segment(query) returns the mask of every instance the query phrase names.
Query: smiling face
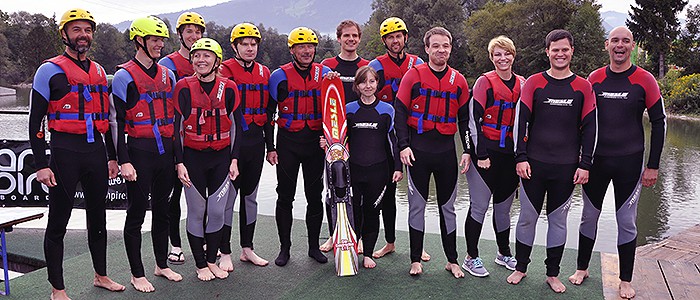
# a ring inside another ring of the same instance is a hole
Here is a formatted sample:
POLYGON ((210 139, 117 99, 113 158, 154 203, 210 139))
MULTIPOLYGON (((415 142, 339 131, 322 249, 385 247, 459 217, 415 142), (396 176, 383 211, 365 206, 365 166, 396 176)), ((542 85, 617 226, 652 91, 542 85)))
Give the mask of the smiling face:
POLYGON ((551 68, 558 71, 569 69, 571 60, 574 50, 570 43, 568 39, 564 38, 556 41, 552 41, 546 51, 547 56, 548 56, 551 68))
POLYGON ((360 42, 360 34, 356 26, 345 26, 341 32, 341 36, 337 39, 340 44, 343 51, 348 52, 355 52, 360 42))
POLYGON ((622 65, 630 63, 630 57, 635 45, 632 33, 627 28, 621 27, 617 27, 611 31, 608 38, 605 43, 606 49, 609 54, 611 64, 622 65))
POLYGON ((308 67, 313 61, 316 48, 316 44, 306 43, 304 44, 297 44, 293 45, 290 49, 290 53, 293 55, 296 60, 300 65, 300 67, 308 67))
POLYGON ((363 98, 371 98, 376 92, 378 83, 378 79, 374 76, 372 74, 368 74, 363 82, 358 83, 357 88, 359 92, 363 98))
POLYGON ((249 62, 255 60, 258 52, 258 40, 254 38, 249 37, 239 38, 239 40, 234 47, 240 58, 244 61, 249 62))
POLYGON ((184 42, 186 48, 191 48, 192 44, 201 38, 203 34, 201 25, 199 26, 191 24, 186 24, 182 30, 180 34, 181 37, 184 42))
POLYGON ((511 72, 512 67, 514 59, 513 53, 496 45, 491 53, 491 60, 494 65, 495 69, 500 71, 507 72, 511 72))
POLYGON ((148 50, 149 53, 151 57, 155 58, 159 58, 161 55, 161 50, 163 49, 164 45, 164 37, 148 36, 145 40, 145 46, 148 50))
POLYGON ((382 39, 386 47, 391 53, 398 54, 402 52, 404 48, 406 40, 406 34, 402 31, 398 31, 385 35, 382 39))
POLYGON ((88 51, 90 47, 93 40, 93 31, 92 24, 86 21, 82 20, 77 20, 66 23, 62 32, 63 37, 68 40, 70 44, 75 45, 75 49, 80 53, 84 53, 88 51))
POLYGON ((446 65, 449 59, 452 47, 449 37, 441 34, 435 34, 429 37, 428 43, 425 47, 425 50, 429 57, 429 61, 433 67, 438 66, 442 66, 446 65))
POLYGON ((214 52, 207 50, 195 50, 192 54, 191 58, 193 67, 195 72, 203 76, 208 74, 215 66, 217 60, 217 56, 214 52))

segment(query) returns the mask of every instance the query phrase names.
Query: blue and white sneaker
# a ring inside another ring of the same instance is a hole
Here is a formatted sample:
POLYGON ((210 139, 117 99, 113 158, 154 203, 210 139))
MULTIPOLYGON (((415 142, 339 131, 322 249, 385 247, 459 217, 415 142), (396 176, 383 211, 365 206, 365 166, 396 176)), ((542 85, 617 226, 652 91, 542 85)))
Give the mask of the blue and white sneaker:
POLYGON ((498 253, 496 258, 495 259, 495 263, 499 265, 503 266, 509 270, 514 271, 516 267, 517 261, 514 257, 510 256, 505 256, 498 253))
POLYGON ((473 258, 466 257, 463 262, 462 267, 464 269, 472 275, 478 277, 485 277, 489 275, 489 273, 484 266, 482 261, 479 257, 475 258, 471 259, 473 258))

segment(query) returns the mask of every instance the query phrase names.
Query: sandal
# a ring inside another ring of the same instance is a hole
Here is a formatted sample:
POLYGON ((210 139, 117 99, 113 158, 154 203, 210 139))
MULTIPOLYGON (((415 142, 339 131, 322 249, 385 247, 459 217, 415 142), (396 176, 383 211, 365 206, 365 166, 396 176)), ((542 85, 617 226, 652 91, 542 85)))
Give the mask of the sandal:
POLYGON ((168 261, 173 264, 178 265, 184 264, 185 260, 183 251, 179 253, 171 252, 168 255, 168 261))

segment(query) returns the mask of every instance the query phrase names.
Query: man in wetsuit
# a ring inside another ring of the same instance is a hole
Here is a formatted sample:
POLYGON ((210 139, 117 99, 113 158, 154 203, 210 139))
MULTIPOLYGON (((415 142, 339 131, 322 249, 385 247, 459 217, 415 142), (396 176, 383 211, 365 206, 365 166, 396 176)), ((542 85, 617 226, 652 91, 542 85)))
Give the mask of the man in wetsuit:
MULTIPOLYGON (((357 70, 363 66, 368 65, 369 61, 360 57, 357 53, 357 48, 361 40, 362 31, 359 24, 351 20, 344 20, 337 26, 336 31, 337 40, 341 47, 341 52, 335 57, 324 59, 321 64, 328 67, 332 70, 340 73, 343 83, 344 93, 346 104, 355 101, 359 99, 359 95, 353 91, 353 84, 357 70)), ((332 238, 334 225, 331 220, 331 206, 326 202, 326 215, 328 220, 329 238, 320 248, 323 252, 327 252, 333 249, 332 238)), ((357 211, 353 214, 362 214, 357 211)))
POLYGON ((44 250, 49 281, 52 287, 51 299, 69 299, 66 293, 63 276, 64 237, 73 206, 76 185, 80 182, 84 191, 87 220, 88 242, 95 272, 93 285, 112 291, 123 291, 126 287, 113 281, 107 275, 106 250, 107 246, 105 200, 108 188, 108 177, 117 177, 116 167, 108 173, 106 150, 102 135, 108 131, 109 102, 108 98, 106 72, 100 65, 87 59, 86 55, 91 45, 95 24, 93 16, 85 9, 73 9, 64 13, 60 19, 59 30, 63 42, 66 46, 63 54, 47 60, 38 69, 34 77, 30 103, 29 134, 38 181, 49 187, 49 211, 44 240, 44 250), (51 134, 51 157, 49 162, 46 155, 46 143, 43 122, 45 115, 48 119, 48 127, 51 134))
MULTIPOLYGON (((176 81, 188 76, 192 76, 195 72, 189 59, 189 52, 192 45, 202 37, 206 26, 204 18, 199 14, 195 12, 185 12, 180 15, 177 20, 176 28, 180 41, 180 48, 176 51, 160 59, 158 63, 170 69, 175 75, 176 81)), ((183 264, 185 259, 182 249, 180 233, 180 222, 181 212, 180 203, 182 191, 182 185, 177 176, 174 176, 173 189, 170 201, 168 214, 169 222, 169 237, 172 247, 168 256, 168 261, 174 264, 183 264)))
POLYGON ((635 45, 632 33, 626 27, 617 27, 610 32, 605 44, 610 60, 610 64, 591 73, 588 79, 592 85, 597 99, 599 135, 594 162, 591 169, 589 182, 583 186, 584 205, 579 234, 579 248, 577 264, 577 270, 569 279, 574 285, 579 285, 589 276, 588 267, 596 237, 598 220, 601 212, 604 197, 611 181, 614 187, 614 191, 618 236, 617 246, 619 257, 620 279, 619 292, 620 298, 633 298, 636 294, 631 284, 635 255, 637 233, 636 226, 637 206, 642 186, 649 187, 654 185, 657 179, 659 164, 665 136, 665 111, 658 84, 653 76, 645 70, 631 63, 630 57, 635 45), (646 108, 651 126, 651 139, 649 155, 646 167, 643 167, 644 146, 643 113, 646 108))
MULTIPOLYGON (((384 20, 380 25, 380 35, 387 52, 373 60, 368 65, 375 69, 379 75, 379 80, 377 88, 377 99, 393 104, 402 78, 412 67, 423 63, 422 59, 415 55, 406 53, 405 46, 408 39, 408 29, 404 21, 397 17, 391 17, 384 20)), ((378 258, 395 251, 396 196, 396 182, 388 182, 386 190, 380 205, 381 205, 382 217, 385 229, 385 237, 387 244, 373 254, 373 257, 378 258)), ((424 250, 421 255, 422 261, 427 261, 431 258, 424 250)))
POLYGON ((141 292, 153 292, 156 288, 146 279, 141 256, 141 229, 149 202, 151 206, 152 216, 152 225, 151 234, 156 265, 154 275, 164 277, 172 281, 182 281, 182 276, 169 268, 167 264, 169 223, 168 216, 169 200, 175 175, 173 149, 173 128, 174 109, 172 97, 175 84, 175 77, 172 71, 165 67, 156 63, 169 32, 164 22, 153 16, 135 19, 130 26, 130 37, 136 49, 135 57, 120 66, 114 77, 111 89, 112 102, 115 113, 111 115, 112 136, 116 146, 117 159, 127 186, 128 200, 127 214, 124 226, 124 241, 132 275, 131 282, 135 289, 141 292))
MULTIPOLYGON (((243 133, 241 140, 241 148, 238 166, 241 173, 234 185, 241 190, 240 197, 241 201, 239 213, 240 243, 242 249, 239 259, 260 266, 266 266, 268 261, 258 256, 253 250, 253 239, 257 216, 257 195, 266 153, 265 148, 269 151, 274 151, 272 115, 267 109, 269 102, 269 82, 270 72, 267 67, 255 61, 262 38, 259 29, 251 23, 241 23, 234 26, 231 32, 230 40, 235 56, 222 63, 221 75, 234 81, 237 85, 240 94, 241 106, 245 121, 242 125, 243 133)), ((232 251, 230 246, 231 224, 225 224, 222 245, 222 262, 228 263, 232 251)), ((220 264, 223 270, 230 265, 220 264)), ((232 222, 228 215, 225 222, 232 222)))
POLYGON ((297 27, 291 31, 288 37, 288 46, 293 61, 278 68, 271 74, 269 82, 270 102, 267 109, 272 112, 279 111, 278 119, 277 149, 268 153, 268 161, 277 163, 278 198, 276 204, 276 222, 281 245, 279 254, 275 261, 277 266, 286 266, 290 257, 292 216, 292 209, 300 165, 302 167, 304 179, 304 192, 307 200, 306 221, 308 237, 308 255, 320 263, 327 263, 327 258, 319 249, 319 238, 323 215, 322 192, 323 188, 324 154, 322 149, 318 146, 319 138, 322 134, 322 114, 321 81, 326 73, 330 72, 329 68, 314 62, 318 39, 314 31, 306 27, 297 27))
POLYGON ((435 178, 437 202, 439 210, 441 237, 444 251, 448 261, 445 269, 451 272, 456 279, 464 276, 457 261, 456 236, 456 214, 454 209, 457 187, 457 157, 454 139, 455 133, 460 136, 464 151, 461 157, 462 174, 469 168, 468 112, 469 89, 465 77, 447 64, 452 48, 452 37, 449 31, 441 27, 434 27, 426 32, 424 38, 425 50, 429 57, 429 62, 410 69, 402 79, 395 103, 396 113, 395 125, 401 162, 408 167, 408 185, 410 252, 411 264, 410 275, 418 275, 422 273, 421 257, 423 246, 425 210, 429 193, 429 186, 431 174, 435 178))
POLYGON ((550 62, 550 69, 534 75, 527 79, 521 93, 521 97, 516 107, 517 114, 514 126, 514 136, 516 160, 516 171, 521 180, 520 198, 521 210, 516 229, 516 269, 506 280, 512 284, 517 284, 525 277, 533 246, 538 218, 544 204, 545 192, 547 195, 547 205, 546 210, 548 223, 546 253, 546 282, 554 292, 563 293, 566 288, 558 278, 567 232, 567 216, 575 184, 585 184, 588 180, 596 139, 596 113, 595 98, 589 82, 570 71, 570 62, 574 51, 572 34, 564 30, 553 30, 546 36, 545 49, 550 62))

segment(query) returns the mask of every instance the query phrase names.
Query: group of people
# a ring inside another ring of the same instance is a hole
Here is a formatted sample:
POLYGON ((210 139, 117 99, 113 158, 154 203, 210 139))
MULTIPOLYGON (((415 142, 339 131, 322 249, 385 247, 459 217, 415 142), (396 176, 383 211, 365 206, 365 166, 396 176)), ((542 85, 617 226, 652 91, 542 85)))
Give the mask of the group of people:
POLYGON ((386 53, 369 62, 356 53, 362 36, 361 26, 352 20, 341 21, 336 31, 341 53, 316 64, 317 33, 307 27, 294 28, 287 37, 292 61, 272 71, 255 60, 263 37, 252 23, 237 23, 229 36, 234 57, 223 61, 223 49, 217 41, 203 37, 207 24, 202 16, 194 12, 182 13, 175 25, 181 48, 163 57, 164 40, 171 37, 165 22, 153 16, 135 19, 129 29, 136 55, 118 68, 110 87, 103 67, 87 58, 96 24, 89 11, 73 8, 60 17, 59 32, 66 47, 63 54, 47 60, 37 69, 32 90, 29 132, 39 181, 49 187, 49 216, 44 245, 52 299, 68 299, 63 280, 63 241, 77 183, 81 182, 85 196, 89 247, 95 272, 94 286, 120 292, 126 288, 107 277, 106 258, 105 198, 108 180, 120 174, 127 180, 128 208, 123 234, 134 288, 144 293, 156 290, 146 276, 141 256, 141 229, 149 202, 152 213, 152 237, 155 262, 154 275, 181 282, 182 277, 167 265, 185 263, 179 231, 180 197, 184 190, 187 206, 187 235, 199 280, 225 279, 233 269, 231 241, 234 201, 240 192, 240 260, 264 267, 269 263, 252 250, 257 211, 256 197, 264 161, 276 166, 277 194, 275 217, 281 247, 274 264, 285 267, 290 260, 292 212, 300 166, 303 174, 309 257, 322 264, 328 261, 324 253, 334 248, 331 240, 319 245, 323 214, 323 154, 321 80, 338 76, 344 82, 355 230, 362 242, 363 267, 376 268, 376 259, 395 251, 396 182, 408 178, 410 275, 420 275, 431 256, 422 249, 430 178, 434 177, 442 243, 447 262, 445 268, 457 278, 465 277, 462 268, 475 277, 489 276, 477 246, 490 202, 493 197, 493 222, 498 248, 494 262, 514 272, 506 280, 517 285, 526 275, 535 236, 535 226, 547 196, 546 282, 558 294, 567 289, 557 277, 567 235, 566 221, 574 186, 582 184, 584 205, 581 221, 577 270, 568 280, 577 286, 586 279, 603 199, 611 180, 615 188, 620 266, 620 297, 635 297, 631 283, 636 243, 636 209, 641 187, 655 184, 665 132, 665 112, 655 77, 630 62, 635 39, 624 26, 613 29, 605 42, 611 63, 591 73, 587 81, 569 70, 574 50, 574 37, 566 30, 552 30, 544 41, 551 68, 526 78, 512 72, 516 51, 513 41, 503 35, 490 40, 487 50, 495 69, 480 76, 471 91, 463 74, 447 65, 452 48, 452 34, 445 28, 433 27, 422 36, 428 61, 405 51, 409 27, 398 17, 387 18, 379 27, 386 53), (460 267, 457 248, 455 203, 459 173, 466 175, 471 203, 465 223, 467 254, 460 267), (522 206, 516 228, 515 256, 510 248, 510 210, 517 193, 522 206), (646 109, 652 126, 651 147, 645 168, 642 114, 646 109), (374 252, 380 229, 380 214, 384 222, 386 245, 374 252), (44 118, 51 134, 51 159, 46 157, 44 118), (463 151, 458 158, 454 135, 459 136, 463 151))

